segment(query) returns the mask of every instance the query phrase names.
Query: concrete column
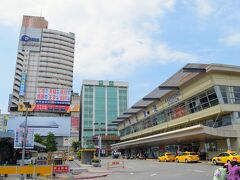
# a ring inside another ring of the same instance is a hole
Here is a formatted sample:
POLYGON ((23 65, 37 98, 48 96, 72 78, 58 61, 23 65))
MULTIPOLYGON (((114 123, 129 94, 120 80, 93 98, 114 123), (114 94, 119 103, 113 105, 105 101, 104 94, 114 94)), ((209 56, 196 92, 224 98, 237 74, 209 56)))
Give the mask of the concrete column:
POLYGON ((231 150, 231 145, 230 138, 228 138, 226 139, 227 143, 227 147, 229 151, 230 150, 231 152, 232 148, 231 150))

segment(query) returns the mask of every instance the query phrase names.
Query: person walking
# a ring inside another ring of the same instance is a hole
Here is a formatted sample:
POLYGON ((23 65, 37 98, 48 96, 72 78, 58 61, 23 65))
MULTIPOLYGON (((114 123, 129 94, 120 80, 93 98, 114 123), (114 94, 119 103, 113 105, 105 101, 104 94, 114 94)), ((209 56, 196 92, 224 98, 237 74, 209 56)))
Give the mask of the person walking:
POLYGON ((214 175, 213 180, 227 180, 227 170, 225 164, 224 166, 219 168, 214 171, 214 175))
POLYGON ((227 180, 240 180, 240 170, 237 164, 237 158, 233 158, 233 159, 227 166, 228 171, 227 180))

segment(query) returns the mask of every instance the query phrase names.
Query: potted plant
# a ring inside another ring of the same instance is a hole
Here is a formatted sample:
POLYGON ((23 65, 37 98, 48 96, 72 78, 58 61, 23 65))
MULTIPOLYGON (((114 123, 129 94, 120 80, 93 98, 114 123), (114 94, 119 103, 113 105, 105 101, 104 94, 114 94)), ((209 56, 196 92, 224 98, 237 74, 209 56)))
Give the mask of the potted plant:
POLYGON ((91 160, 93 167, 100 167, 101 166, 100 161, 100 159, 94 158, 93 160, 92 158, 92 162, 91 160))

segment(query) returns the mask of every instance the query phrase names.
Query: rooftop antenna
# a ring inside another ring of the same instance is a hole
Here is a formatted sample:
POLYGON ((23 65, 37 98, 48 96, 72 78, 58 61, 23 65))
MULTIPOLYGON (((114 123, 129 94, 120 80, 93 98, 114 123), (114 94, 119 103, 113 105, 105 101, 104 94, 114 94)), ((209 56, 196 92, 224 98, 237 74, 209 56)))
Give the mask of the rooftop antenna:
POLYGON ((42 17, 42 9, 41 7, 40 13, 40 17, 42 17))

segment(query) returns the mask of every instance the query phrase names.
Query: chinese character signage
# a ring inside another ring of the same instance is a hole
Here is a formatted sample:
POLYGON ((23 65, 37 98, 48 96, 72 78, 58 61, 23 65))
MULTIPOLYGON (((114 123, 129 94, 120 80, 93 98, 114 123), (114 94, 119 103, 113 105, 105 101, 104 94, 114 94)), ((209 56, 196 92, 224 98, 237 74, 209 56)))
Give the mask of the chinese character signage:
MULTIPOLYGON (((23 144, 23 135, 24 129, 22 128, 17 128, 15 132, 14 144, 14 148, 22 148, 23 144)), ((27 131, 26 146, 27 149, 33 149, 34 147, 34 134, 33 129, 28 128, 27 131)))
POLYGON ((36 104, 34 110, 35 111, 40 111, 55 112, 64 112, 64 113, 68 111, 70 107, 70 106, 63 105, 47 104, 36 104))
POLYGON ((20 85, 19 95, 21 96, 25 96, 24 95, 26 84, 27 74, 26 73, 22 73, 20 85))
POLYGON ((71 90, 69 89, 57 89, 41 88, 37 88, 36 99, 36 103, 39 104, 70 104, 71 92, 71 90))
POLYGON ((71 117, 71 128, 78 129, 79 127, 79 118, 77 117, 71 117))
POLYGON ((69 171, 69 166, 64 165, 60 165, 58 166, 53 166, 53 173, 68 173, 69 171))

